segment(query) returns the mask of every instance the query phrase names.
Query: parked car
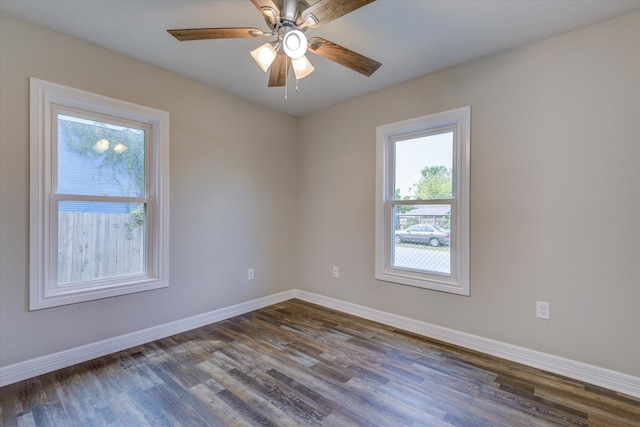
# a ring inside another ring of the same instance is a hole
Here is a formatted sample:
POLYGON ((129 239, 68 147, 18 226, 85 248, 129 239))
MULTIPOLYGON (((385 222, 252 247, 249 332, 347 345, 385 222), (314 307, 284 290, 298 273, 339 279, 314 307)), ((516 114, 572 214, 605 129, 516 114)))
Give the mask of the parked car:
POLYGON ((441 231, 430 225, 426 224, 416 224, 404 230, 395 231, 395 243, 416 243, 427 244, 434 247, 442 245, 450 245, 450 232, 447 230, 441 231))

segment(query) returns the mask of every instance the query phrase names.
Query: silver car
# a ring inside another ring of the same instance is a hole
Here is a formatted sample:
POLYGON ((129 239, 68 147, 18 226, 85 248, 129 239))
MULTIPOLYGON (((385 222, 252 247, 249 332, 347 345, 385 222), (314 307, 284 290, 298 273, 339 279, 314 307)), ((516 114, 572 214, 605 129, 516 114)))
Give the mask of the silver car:
POLYGON ((395 231, 395 243, 416 243, 427 244, 434 247, 442 245, 450 245, 450 232, 446 230, 441 231, 428 224, 416 224, 404 230, 395 231))

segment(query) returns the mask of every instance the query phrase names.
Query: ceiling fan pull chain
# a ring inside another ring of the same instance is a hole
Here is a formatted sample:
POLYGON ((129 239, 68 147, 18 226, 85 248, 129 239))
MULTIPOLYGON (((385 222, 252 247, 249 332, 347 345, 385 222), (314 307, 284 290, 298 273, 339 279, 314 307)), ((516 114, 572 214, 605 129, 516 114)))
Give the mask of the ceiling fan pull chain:
POLYGON ((288 72, 289 68, 288 61, 289 60, 288 56, 285 56, 285 103, 288 99, 288 72))

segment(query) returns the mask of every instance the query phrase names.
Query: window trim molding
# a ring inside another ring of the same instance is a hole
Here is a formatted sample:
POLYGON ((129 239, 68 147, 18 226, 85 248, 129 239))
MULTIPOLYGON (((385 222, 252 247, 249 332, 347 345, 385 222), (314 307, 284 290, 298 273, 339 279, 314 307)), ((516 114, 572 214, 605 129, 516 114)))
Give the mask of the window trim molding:
POLYGON ((375 225, 375 279, 380 280, 467 296, 470 294, 469 285, 469 278, 470 166, 470 124, 471 106, 460 108, 376 127, 376 202, 375 225), (392 207, 390 201, 394 198, 395 190, 393 180, 393 143, 398 137, 417 132, 428 132, 443 127, 455 127, 454 136, 454 171, 455 175, 452 204, 456 204, 455 215, 456 232, 452 244, 452 272, 456 272, 456 277, 431 274, 396 268, 390 266, 392 241, 391 223, 392 207))
POLYGON ((161 288, 169 287, 169 113, 151 108, 30 77, 30 164, 29 263, 29 311, 161 288), (153 230, 146 260, 153 268, 143 276, 135 277, 131 276, 119 281, 108 280, 82 290, 72 287, 67 290, 50 286, 51 282, 58 279, 51 273, 56 270, 51 267, 51 251, 57 251, 57 245, 52 238, 51 219, 58 217, 52 213, 53 148, 52 133, 53 109, 60 106, 147 124, 151 127, 149 173, 150 198, 155 206, 151 211, 148 228, 153 230))

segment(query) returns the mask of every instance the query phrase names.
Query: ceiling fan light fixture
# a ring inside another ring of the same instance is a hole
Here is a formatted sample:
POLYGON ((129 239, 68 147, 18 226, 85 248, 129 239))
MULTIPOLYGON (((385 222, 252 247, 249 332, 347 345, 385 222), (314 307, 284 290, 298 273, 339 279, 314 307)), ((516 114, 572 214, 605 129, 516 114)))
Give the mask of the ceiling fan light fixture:
POLYGON ((277 54, 273 42, 269 42, 262 45, 256 49, 250 52, 251 56, 260 68, 265 72, 267 71, 275 59, 277 54))
POLYGON ((303 32, 299 30, 291 30, 286 33, 283 38, 283 47, 287 56, 293 59, 301 58, 306 53, 307 49, 307 39, 303 32))
POLYGON ((292 59, 292 66, 296 79, 299 80, 311 74, 315 69, 306 56, 303 55, 301 58, 292 59))

